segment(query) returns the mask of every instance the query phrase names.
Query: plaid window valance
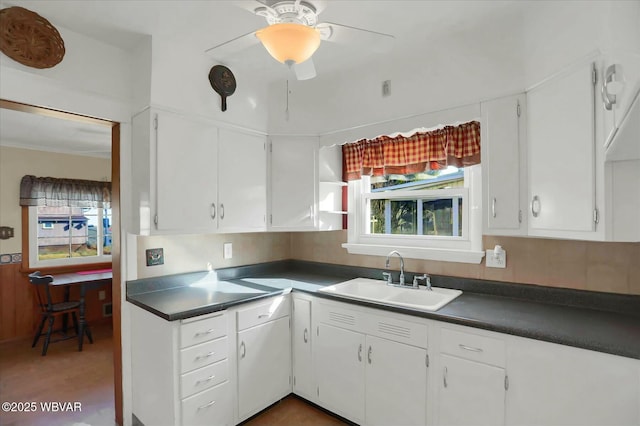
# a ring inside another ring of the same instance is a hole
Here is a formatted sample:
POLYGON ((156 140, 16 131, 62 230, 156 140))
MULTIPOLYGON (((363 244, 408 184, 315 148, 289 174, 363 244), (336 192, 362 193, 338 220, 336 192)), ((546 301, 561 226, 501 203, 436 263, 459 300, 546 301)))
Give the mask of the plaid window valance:
POLYGON ((21 179, 20 190, 20 205, 25 206, 47 206, 62 207, 60 206, 95 208, 109 208, 111 200, 111 182, 96 181, 72 179, 65 179, 46 177, 37 177, 30 175, 26 175, 21 179))
POLYGON ((474 121, 455 126, 447 126, 441 129, 427 132, 419 132, 407 137, 401 135, 396 137, 381 136, 371 140, 364 139, 356 142, 346 144, 342 146, 343 156, 343 180, 358 180, 364 175, 410 174, 439 169, 451 165, 458 167, 480 164, 480 122, 474 121))

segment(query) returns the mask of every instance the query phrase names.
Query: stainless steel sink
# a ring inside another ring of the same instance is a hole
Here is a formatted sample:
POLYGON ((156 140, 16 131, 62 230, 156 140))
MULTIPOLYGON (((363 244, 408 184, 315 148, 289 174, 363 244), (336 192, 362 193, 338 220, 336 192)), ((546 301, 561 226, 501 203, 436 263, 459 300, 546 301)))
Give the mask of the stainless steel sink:
POLYGON ((420 289, 396 287, 387 285, 385 281, 365 278, 358 278, 322 288, 317 291, 349 298, 363 300, 427 311, 436 311, 452 301, 462 293, 462 291, 452 289, 433 287, 431 291, 420 289))

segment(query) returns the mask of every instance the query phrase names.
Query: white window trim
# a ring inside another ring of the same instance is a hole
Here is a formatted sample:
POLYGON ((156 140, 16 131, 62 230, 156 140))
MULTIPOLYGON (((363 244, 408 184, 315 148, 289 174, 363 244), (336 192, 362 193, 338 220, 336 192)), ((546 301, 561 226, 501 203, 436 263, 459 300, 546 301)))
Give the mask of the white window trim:
MULTIPOLYGON (((84 265, 100 263, 107 263, 112 262, 112 255, 103 255, 83 257, 76 257, 56 259, 40 260, 38 258, 37 234, 38 220, 37 207, 33 206, 28 207, 29 219, 29 269, 76 265, 84 265)), ((101 235, 97 237, 99 241, 105 235, 101 235)))
MULTIPOLYGON (((482 190, 481 165, 465 167, 465 187, 464 191, 456 190, 432 190, 433 195, 440 194, 444 197, 464 193, 465 198, 463 216, 463 237, 434 237, 399 235, 375 235, 367 234, 364 228, 367 224, 366 216, 368 207, 367 199, 380 197, 376 195, 364 195, 363 191, 366 179, 349 182, 348 193, 348 241, 341 246, 347 249, 350 254, 385 256, 392 250, 397 250, 406 258, 479 264, 486 253, 482 249, 482 190)), ((416 191, 410 197, 416 197, 416 191)))

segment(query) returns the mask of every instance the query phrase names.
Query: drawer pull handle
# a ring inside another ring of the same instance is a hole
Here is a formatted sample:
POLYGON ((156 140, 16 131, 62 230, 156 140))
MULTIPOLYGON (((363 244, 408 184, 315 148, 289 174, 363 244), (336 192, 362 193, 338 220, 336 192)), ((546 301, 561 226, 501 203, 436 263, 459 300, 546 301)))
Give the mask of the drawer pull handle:
POLYGON ((215 332, 215 329, 212 328, 212 329, 207 330, 203 332, 199 332, 195 333, 195 337, 198 337, 210 334, 215 332))
POLYGON ((194 359, 197 361, 199 360, 208 358, 215 355, 215 352, 212 351, 204 355, 199 355, 194 359))
POLYGON ((258 314, 258 319, 267 318, 269 317, 269 314, 260 314, 259 316, 258 314))
POLYGON ((446 366, 445 365, 443 372, 443 382, 444 388, 446 388, 448 387, 448 383, 447 379, 448 371, 446 366))
POLYGON ((241 358, 244 358, 246 354, 246 346, 244 342, 241 342, 240 349, 241 347, 241 358))
POLYGON ((483 352, 483 349, 481 348, 472 347, 461 344, 459 344, 459 347, 464 350, 474 352, 480 353, 483 352))
POLYGON ((196 381, 195 385, 197 386, 198 385, 212 381, 214 378, 215 380, 215 375, 212 375, 207 378, 196 381))
POLYGON ((216 401, 215 400, 208 403, 197 408, 197 411, 210 407, 215 404, 216 401))
POLYGON ((303 335, 303 339, 304 343, 307 343, 308 341, 308 329, 306 328, 305 327, 303 335))

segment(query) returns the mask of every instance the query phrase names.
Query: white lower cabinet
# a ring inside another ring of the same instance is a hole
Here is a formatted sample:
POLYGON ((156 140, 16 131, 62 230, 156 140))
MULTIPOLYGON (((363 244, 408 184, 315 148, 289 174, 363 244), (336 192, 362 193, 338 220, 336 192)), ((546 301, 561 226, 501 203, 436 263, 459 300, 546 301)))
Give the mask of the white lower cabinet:
POLYGON ((427 412, 427 370, 428 360, 426 347, 427 325, 418 319, 414 323, 404 316, 365 308, 351 310, 343 304, 317 303, 318 309, 316 335, 314 342, 315 366, 318 388, 318 404, 358 424, 375 425, 425 425, 427 412))
POLYGON ((240 307, 237 313, 237 366, 238 388, 238 413, 240 421, 244 420, 291 393, 291 340, 290 317, 290 299, 284 295, 240 307))
POLYGON ((320 324, 317 331, 316 350, 318 361, 316 365, 318 381, 318 400, 320 404, 332 411, 348 419, 360 424, 364 423, 365 397, 365 365, 364 361, 365 341, 364 334, 324 324, 320 324))
POLYGON ((438 425, 504 425, 505 391, 504 387, 505 371, 501 368, 442 354, 440 358, 440 362, 442 375, 440 381, 438 403, 438 425))
POLYGON ((312 342, 313 336, 311 325, 312 300, 303 296, 294 294, 292 298, 293 317, 292 334, 293 392, 311 401, 315 401, 316 393, 316 386, 314 381, 313 368, 313 357, 312 342))
POLYGON ((210 425, 230 425, 234 424, 233 397, 229 367, 229 322, 225 311, 179 321, 168 321, 133 305, 131 309, 132 367, 132 411, 141 423, 147 425, 187 426, 210 425))
POLYGON ((514 338, 509 342, 508 351, 509 373, 510 385, 507 394, 506 417, 507 425, 595 425, 640 425, 640 361, 612 355, 523 338, 514 338))
POLYGON ((366 336, 366 343, 366 424, 371 425, 426 425, 427 377, 427 350, 372 336, 366 336))
POLYGON ((505 344, 503 340, 477 331, 458 327, 443 326, 440 330, 440 344, 439 365, 440 377, 438 377, 437 425, 504 425, 505 403, 505 394, 507 386, 507 378, 505 368, 505 344))

